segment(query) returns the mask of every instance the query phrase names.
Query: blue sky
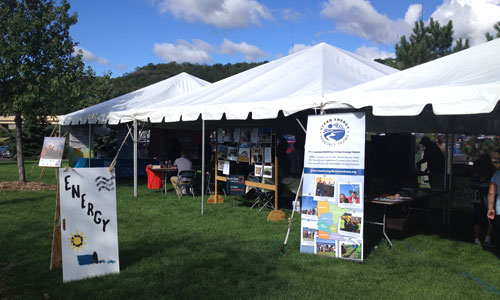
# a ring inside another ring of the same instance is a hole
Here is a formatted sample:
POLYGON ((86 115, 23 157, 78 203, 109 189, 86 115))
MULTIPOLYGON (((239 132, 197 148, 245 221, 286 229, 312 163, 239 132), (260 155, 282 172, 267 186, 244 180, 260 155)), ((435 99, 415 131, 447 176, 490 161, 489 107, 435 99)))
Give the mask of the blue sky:
POLYGON ((484 34, 488 31, 493 33, 492 25, 500 19, 500 0, 430 0, 414 1, 400 0, 396 1, 378 0, 305 0, 170 0, 69 0, 72 11, 78 13, 78 23, 71 28, 71 35, 78 44, 77 50, 82 52, 85 63, 93 68, 98 75, 110 71, 115 77, 134 70, 138 67, 150 64, 165 63, 170 61, 206 64, 262 61, 275 59, 322 42, 371 58, 386 58, 394 55, 394 45, 402 35, 409 35, 415 21, 421 18, 427 23, 431 16, 443 24, 452 18, 456 37, 469 38, 473 46, 485 41, 484 34))

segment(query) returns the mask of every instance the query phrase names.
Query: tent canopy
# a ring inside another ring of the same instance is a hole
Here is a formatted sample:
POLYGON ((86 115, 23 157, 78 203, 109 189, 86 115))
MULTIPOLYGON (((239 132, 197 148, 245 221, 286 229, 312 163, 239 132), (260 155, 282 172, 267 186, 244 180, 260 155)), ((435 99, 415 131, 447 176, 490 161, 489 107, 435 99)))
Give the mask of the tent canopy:
POLYGON ((246 120, 251 112, 252 119, 272 119, 277 117, 281 110, 286 116, 303 110, 322 106, 324 94, 340 90, 397 72, 397 70, 327 44, 322 43, 313 47, 267 63, 230 77, 189 93, 172 98, 165 97, 163 101, 120 113, 122 119, 135 119, 145 122, 149 121, 154 123, 165 122, 191 121, 198 119, 201 115, 204 120, 219 120, 225 115, 227 120, 246 120))
POLYGON ((87 123, 92 124, 98 123, 103 124, 107 123, 115 125, 121 122, 129 122, 134 119, 124 117, 120 112, 132 110, 145 106, 151 106, 160 101, 165 99, 170 98, 189 92, 210 84, 209 82, 203 80, 183 72, 177 75, 159 82, 121 96, 75 112, 65 115, 60 117, 60 125, 74 125, 87 123))
POLYGON ((464 115, 489 113, 493 111, 500 97, 500 38, 421 65, 335 93, 325 95, 326 104, 323 109, 330 109, 348 106, 355 108, 372 107, 372 114, 378 116, 416 116, 423 112, 425 105, 432 105, 433 115, 464 115))

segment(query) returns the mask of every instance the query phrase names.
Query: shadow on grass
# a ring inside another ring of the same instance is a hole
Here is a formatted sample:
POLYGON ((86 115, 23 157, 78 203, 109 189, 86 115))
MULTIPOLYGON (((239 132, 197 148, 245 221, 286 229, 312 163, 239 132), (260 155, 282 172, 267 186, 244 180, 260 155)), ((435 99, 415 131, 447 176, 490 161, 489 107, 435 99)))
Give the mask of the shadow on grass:
MULTIPOLYGON (((186 235, 181 238, 174 238, 168 234, 151 238, 143 238, 133 243, 126 243, 120 246, 120 260, 123 277, 139 275, 150 280, 150 287, 156 295, 159 291, 166 298, 219 298, 224 299, 239 298, 242 289, 247 296, 260 298, 270 293, 273 287, 285 284, 276 275, 278 254, 269 255, 269 249, 252 245, 252 241, 234 240, 222 240, 191 235, 186 235), (145 265, 150 267, 144 269, 145 265)), ((144 290, 144 286, 137 286, 137 292, 141 294, 144 290)))
MULTIPOLYGON (((24 197, 22 198, 18 198, 4 201, 0 201, 0 206, 5 205, 13 205, 22 204, 26 202, 41 202, 46 200, 40 197, 24 197)), ((55 190, 54 193, 55 195, 55 190)), ((55 199, 55 196, 54 197, 55 199)), ((55 203, 55 200, 54 201, 55 203)))

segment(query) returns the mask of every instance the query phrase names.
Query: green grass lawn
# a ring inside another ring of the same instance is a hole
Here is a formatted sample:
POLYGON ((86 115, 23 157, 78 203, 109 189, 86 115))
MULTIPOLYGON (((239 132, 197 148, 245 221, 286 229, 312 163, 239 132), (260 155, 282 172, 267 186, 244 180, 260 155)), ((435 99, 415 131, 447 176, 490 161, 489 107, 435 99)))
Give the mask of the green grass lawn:
MULTIPOLYGON (((462 226, 450 233, 439 234, 428 228, 409 230, 403 233, 392 233, 395 250, 391 251, 378 228, 365 224, 364 264, 299 253, 300 231, 300 217, 294 220, 290 239, 284 255, 279 252, 288 227, 286 222, 266 223, 268 211, 252 209, 228 198, 224 204, 205 205, 205 215, 200 214, 200 197, 184 197, 180 200, 170 192, 167 197, 158 191, 147 190, 143 180, 138 188, 139 199, 133 198, 132 180, 118 180, 117 196, 120 274, 63 283, 61 270, 49 271, 56 192, 52 191, 40 192, 0 192, 0 299, 42 299, 46 292, 51 299, 310 299, 483 299, 500 298, 500 264, 496 253, 471 244, 472 228, 462 226)), ((0 181, 16 180, 17 172, 15 162, 0 162, 0 181)), ((40 168, 34 167, 30 173, 33 162, 27 162, 28 180, 39 181, 40 168)), ((47 169, 41 181, 55 183, 54 169, 47 169)))

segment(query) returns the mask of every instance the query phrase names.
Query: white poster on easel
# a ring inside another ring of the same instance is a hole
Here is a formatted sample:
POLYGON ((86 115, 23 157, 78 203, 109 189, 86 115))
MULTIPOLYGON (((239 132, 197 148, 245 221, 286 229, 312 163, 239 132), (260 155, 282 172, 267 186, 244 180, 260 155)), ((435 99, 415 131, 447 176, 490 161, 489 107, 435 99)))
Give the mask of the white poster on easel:
POLYGON ((301 215, 302 232, 300 252, 359 261, 363 261, 363 230, 364 208, 364 168, 365 146, 365 113, 346 113, 329 115, 309 116, 308 120, 305 150, 303 189, 301 215))
POLYGON ((62 137, 45 137, 44 140, 40 156, 39 165, 41 167, 60 167, 61 165, 65 144, 66 138, 62 137))
POLYGON ((108 168, 89 168, 67 169, 59 168, 59 183, 61 218, 62 222, 61 231, 62 256, 63 268, 63 278, 64 282, 113 273, 119 273, 118 239, 117 231, 116 194, 116 184, 114 172, 110 172, 108 168))

